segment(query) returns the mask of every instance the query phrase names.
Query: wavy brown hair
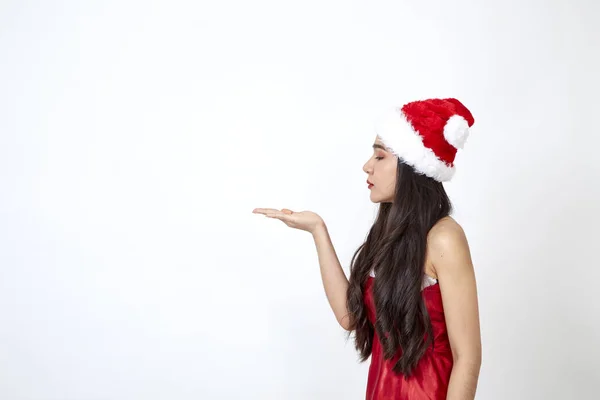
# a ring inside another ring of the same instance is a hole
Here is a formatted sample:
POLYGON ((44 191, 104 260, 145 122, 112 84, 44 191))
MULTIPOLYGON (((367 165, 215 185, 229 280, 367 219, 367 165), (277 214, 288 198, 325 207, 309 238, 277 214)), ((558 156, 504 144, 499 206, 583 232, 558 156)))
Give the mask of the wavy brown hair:
POLYGON ((393 202, 380 204, 377 217, 364 242, 355 252, 351 262, 349 285, 347 293, 347 301, 350 318, 350 333, 354 333, 355 345, 360 354, 361 362, 371 356, 374 332, 376 331, 381 342, 385 359, 392 359, 401 348, 402 354, 394 366, 394 371, 409 376, 432 342, 431 323, 421 293, 427 245, 427 236, 430 230, 438 221, 451 213, 452 205, 442 184, 433 179, 418 173, 399 158, 398 162, 396 186, 393 202), (375 326, 368 320, 366 307, 364 303, 364 286, 372 268, 378 277, 374 280, 373 293, 377 316, 375 326))

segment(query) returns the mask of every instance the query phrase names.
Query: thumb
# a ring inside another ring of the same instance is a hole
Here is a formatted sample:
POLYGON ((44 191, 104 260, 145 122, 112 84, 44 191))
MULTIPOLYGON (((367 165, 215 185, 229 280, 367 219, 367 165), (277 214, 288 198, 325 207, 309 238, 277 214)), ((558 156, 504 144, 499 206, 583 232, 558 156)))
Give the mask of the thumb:
POLYGON ((281 210, 284 214, 289 214, 287 215, 293 214, 293 211, 288 209, 285 209, 285 208, 281 210))

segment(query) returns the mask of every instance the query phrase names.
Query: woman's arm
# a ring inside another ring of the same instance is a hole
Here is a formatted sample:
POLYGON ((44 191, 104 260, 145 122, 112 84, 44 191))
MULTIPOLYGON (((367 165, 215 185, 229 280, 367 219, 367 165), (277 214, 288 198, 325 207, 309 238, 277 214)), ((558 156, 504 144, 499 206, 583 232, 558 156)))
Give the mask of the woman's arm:
POLYGON ((341 266, 330 238, 326 225, 320 216, 314 212, 308 211, 294 212, 288 209, 284 209, 280 210, 271 208, 255 208, 252 213, 262 214, 270 218, 275 218, 280 220, 290 227, 303 230, 312 234, 316 246, 322 279, 327 298, 339 324, 345 329, 349 330, 349 320, 346 301, 348 284, 348 280, 341 266))
POLYGON ((347 307, 347 296, 348 280, 342 268, 330 238, 326 225, 322 223, 312 232, 313 238, 316 246, 322 279, 327 298, 338 322, 344 329, 349 330, 349 321, 347 307))
POLYGON ((474 271, 467 239, 461 227, 453 219, 446 219, 437 224, 431 232, 430 237, 430 255, 439 280, 448 334, 454 361, 446 400, 473 400, 475 396, 481 363, 481 343, 477 291, 474 271))

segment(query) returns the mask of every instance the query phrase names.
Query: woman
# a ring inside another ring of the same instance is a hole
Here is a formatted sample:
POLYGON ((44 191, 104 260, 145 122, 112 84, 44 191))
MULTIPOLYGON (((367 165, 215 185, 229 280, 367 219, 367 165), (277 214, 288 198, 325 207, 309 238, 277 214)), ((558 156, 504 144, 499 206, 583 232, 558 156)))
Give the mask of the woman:
POLYGON ((474 400, 481 360, 481 346, 476 282, 468 244, 461 226, 450 217, 451 205, 442 183, 451 179, 454 173, 454 159, 458 149, 462 147, 475 120, 468 109, 456 99, 431 99, 412 102, 386 113, 377 124, 372 156, 364 166, 371 201, 379 204, 378 215, 365 241, 357 250, 352 259, 349 280, 345 275, 334 250, 325 223, 317 214, 308 211, 294 212, 288 209, 255 209, 254 212, 281 220, 289 226, 311 232, 316 245, 323 283, 329 303, 340 325, 354 335, 356 347, 363 361, 371 357, 366 398, 370 400, 404 399, 413 400, 474 400))

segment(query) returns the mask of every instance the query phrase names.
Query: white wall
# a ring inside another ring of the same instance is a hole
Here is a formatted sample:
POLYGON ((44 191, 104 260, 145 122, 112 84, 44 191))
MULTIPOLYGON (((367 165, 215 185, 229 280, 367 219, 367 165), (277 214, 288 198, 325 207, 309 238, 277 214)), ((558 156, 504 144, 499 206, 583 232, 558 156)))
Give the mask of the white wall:
POLYGON ((371 152, 373 118, 386 107, 423 97, 457 96, 473 111, 477 122, 464 152, 457 155, 457 176, 447 187, 470 241, 478 277, 484 356, 477 399, 597 399, 600 365, 599 235, 600 169, 597 162, 600 71, 597 1, 408 1, 364 2, 330 1, 161 1, 2 1, 0 7, 0 398, 9 400, 174 399, 363 399, 367 370, 335 322, 322 289, 314 246, 309 235, 251 213, 254 207, 310 209, 323 215, 345 268, 370 225, 375 209, 368 199, 362 165, 371 152))

